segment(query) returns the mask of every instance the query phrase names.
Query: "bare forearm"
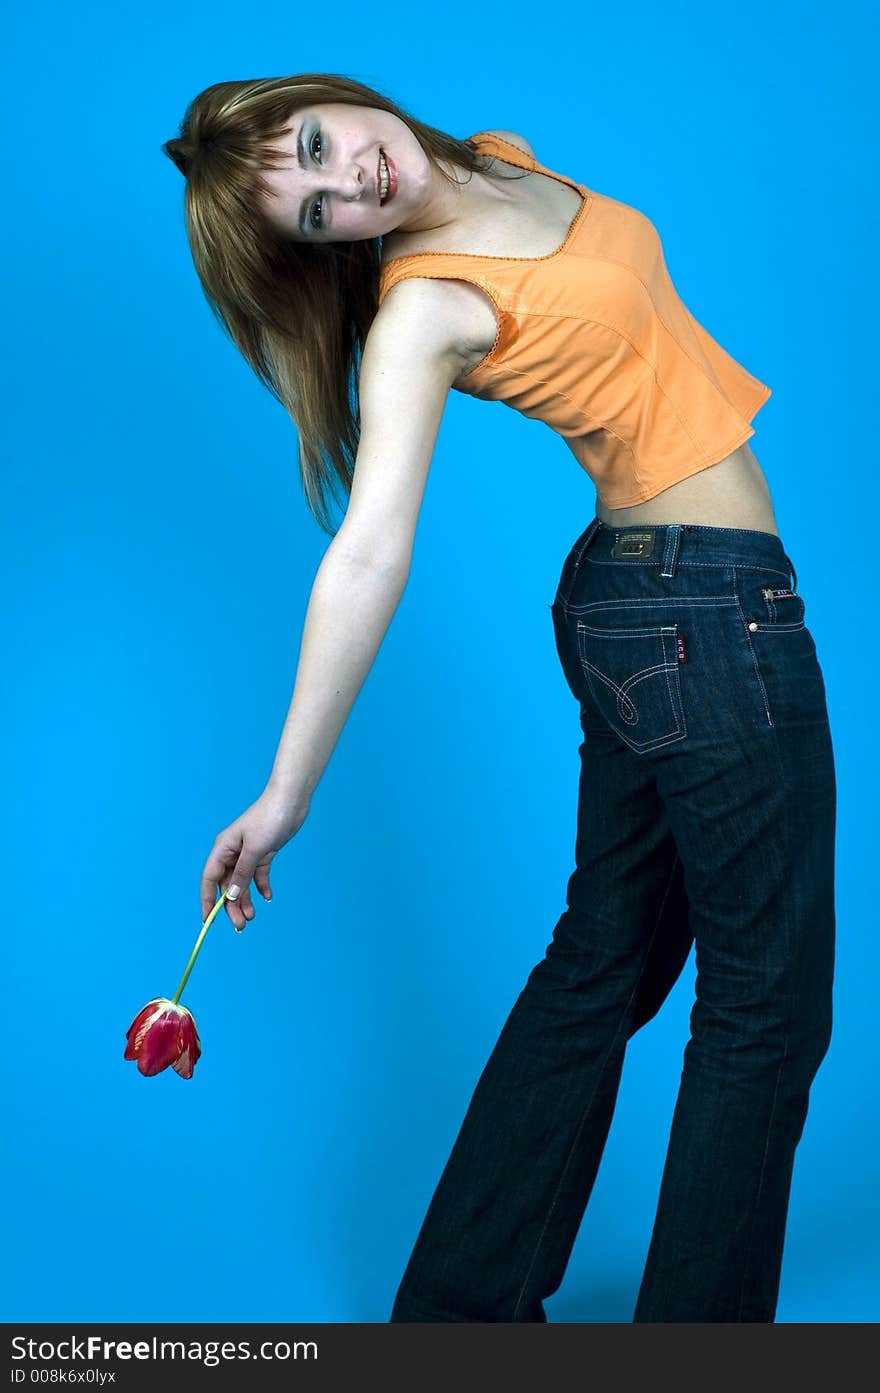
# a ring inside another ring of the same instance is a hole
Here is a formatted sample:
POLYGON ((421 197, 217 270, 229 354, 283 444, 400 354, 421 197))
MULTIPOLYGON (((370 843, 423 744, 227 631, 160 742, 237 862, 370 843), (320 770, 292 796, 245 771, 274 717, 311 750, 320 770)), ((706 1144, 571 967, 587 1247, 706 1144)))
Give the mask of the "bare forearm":
POLYGON ((307 809, 313 791, 322 776, 349 713, 371 667, 406 586, 406 569, 356 560, 334 541, 328 547, 313 584, 305 621, 292 699, 268 783, 281 790, 291 805, 307 809))

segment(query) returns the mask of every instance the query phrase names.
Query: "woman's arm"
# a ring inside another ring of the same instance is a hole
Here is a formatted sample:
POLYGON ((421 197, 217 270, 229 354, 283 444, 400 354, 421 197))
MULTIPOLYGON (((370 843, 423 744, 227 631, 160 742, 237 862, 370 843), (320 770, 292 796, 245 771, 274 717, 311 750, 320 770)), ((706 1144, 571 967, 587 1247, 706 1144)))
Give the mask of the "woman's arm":
POLYGON ((445 403, 451 384, 463 367, 453 315, 454 298, 443 294, 442 282, 409 279, 392 288, 373 322, 364 347, 359 378, 360 436, 350 498, 344 521, 328 547, 313 584, 305 622, 293 695, 268 784, 290 808, 305 813, 350 711, 375 658, 407 583, 418 515, 445 403))
POLYGON ((306 815, 314 787, 319 782, 357 695, 374 660, 404 590, 407 579, 401 569, 370 559, 361 559, 339 547, 335 538, 324 556, 311 591, 302 638, 293 694, 268 784, 281 793, 288 808, 306 815))
POLYGON ((225 895, 226 914, 238 930, 256 915, 249 890, 252 879, 266 900, 271 899, 270 866, 277 851, 294 837, 308 815, 310 801, 403 593, 409 573, 416 524, 448 389, 465 364, 457 345, 468 338, 454 322, 465 302, 437 281, 413 279, 394 285, 384 300, 366 338, 359 377, 360 437, 346 517, 327 549, 313 585, 306 616, 292 699, 268 783, 256 801, 217 835, 201 874, 200 893, 203 921, 212 910, 218 885, 225 895))

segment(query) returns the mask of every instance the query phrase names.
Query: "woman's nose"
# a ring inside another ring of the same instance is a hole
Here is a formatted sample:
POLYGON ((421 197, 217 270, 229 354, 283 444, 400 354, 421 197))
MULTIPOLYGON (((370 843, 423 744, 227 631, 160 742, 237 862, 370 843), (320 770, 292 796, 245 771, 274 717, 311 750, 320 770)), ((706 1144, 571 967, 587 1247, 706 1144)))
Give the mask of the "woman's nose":
POLYGON ((344 196, 351 200, 357 200, 363 194, 365 183, 363 172, 359 170, 354 170, 349 172, 342 182, 342 189, 344 196))

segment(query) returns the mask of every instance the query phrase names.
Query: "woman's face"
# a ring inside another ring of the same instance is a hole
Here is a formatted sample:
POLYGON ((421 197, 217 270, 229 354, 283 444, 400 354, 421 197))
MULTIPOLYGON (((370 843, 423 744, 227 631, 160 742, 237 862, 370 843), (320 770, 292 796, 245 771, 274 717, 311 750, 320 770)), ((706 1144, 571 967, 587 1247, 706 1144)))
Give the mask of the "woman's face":
POLYGON ((272 223, 294 241, 320 242, 365 240, 383 236, 396 229, 417 230, 431 225, 431 203, 437 199, 436 172, 408 126, 390 112, 342 103, 323 103, 295 112, 285 136, 272 142, 290 155, 290 164, 279 170, 266 170, 263 175, 276 196, 266 204, 272 223), (390 184, 380 200, 380 150, 387 161, 390 184))

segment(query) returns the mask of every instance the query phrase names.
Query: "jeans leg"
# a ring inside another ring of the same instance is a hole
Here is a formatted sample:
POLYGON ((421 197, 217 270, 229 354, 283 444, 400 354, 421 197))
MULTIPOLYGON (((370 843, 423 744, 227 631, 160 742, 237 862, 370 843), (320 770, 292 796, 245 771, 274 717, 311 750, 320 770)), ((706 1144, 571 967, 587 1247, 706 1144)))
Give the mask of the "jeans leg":
MULTIPOLYGON (((772 1322, 775 1316, 794 1156, 807 1113, 810 1085, 830 1042, 835 923, 834 914, 835 779, 828 720, 779 720, 794 697, 782 680, 782 648, 765 657, 765 682, 778 723, 759 728, 715 746, 680 747, 662 768, 659 784, 682 858, 697 960, 697 990, 652 1237, 634 1316, 634 1321, 772 1322)), ((771 636, 773 643, 807 645, 806 635, 771 636)))
POLYGON ((655 1012, 682 966, 682 944, 691 942, 680 925, 686 910, 680 860, 649 766, 614 737, 590 736, 582 743, 574 872, 568 881, 567 902, 542 960, 532 969, 480 1077, 397 1291, 391 1321, 545 1321, 542 1301, 559 1287, 595 1179, 613 1114, 628 1036, 655 1012), (668 933, 674 950, 652 956, 652 945, 668 933), (644 977, 648 960, 659 968, 650 982, 644 977))
POLYGON ((657 930, 649 945, 642 973, 639 980, 631 1019, 627 1027, 629 1039, 657 1014, 681 974, 694 942, 690 921, 682 864, 679 856, 666 899, 661 907, 657 930))

